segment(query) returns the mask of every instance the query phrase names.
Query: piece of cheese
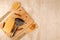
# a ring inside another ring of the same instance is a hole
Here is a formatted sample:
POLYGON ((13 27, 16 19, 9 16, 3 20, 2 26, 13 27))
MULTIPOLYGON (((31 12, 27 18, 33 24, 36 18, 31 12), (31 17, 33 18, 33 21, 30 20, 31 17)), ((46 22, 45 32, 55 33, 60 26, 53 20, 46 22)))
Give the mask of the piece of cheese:
POLYGON ((9 17, 5 23, 5 25, 3 29, 6 33, 10 33, 12 31, 14 24, 14 18, 11 17, 10 19, 9 17))

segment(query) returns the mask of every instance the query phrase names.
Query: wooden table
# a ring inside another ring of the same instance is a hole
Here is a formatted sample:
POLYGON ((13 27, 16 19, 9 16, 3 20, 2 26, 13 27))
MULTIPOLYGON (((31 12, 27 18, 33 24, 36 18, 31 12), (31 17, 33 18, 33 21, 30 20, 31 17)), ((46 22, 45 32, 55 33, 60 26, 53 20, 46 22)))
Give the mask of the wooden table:
MULTIPOLYGON (((35 21, 38 24, 38 28, 34 31, 24 36, 21 40, 60 40, 60 0, 17 0, 21 2, 23 7, 25 8, 26 11, 30 14, 30 15, 35 21)), ((0 9, 1 9, 0 12, 1 17, 6 12, 6 10, 8 10, 7 7, 9 8, 9 5, 11 5, 10 3, 13 3, 15 0, 12 1, 12 0, 6 0, 6 1, 0 0, 0 3, 1 5, 0 5, 0 9), (5 5, 2 5, 2 4, 5 4, 5 5), (3 10, 4 10, 4 13, 3 13, 3 10), (7 5, 7 6, 4 6, 7 5), (8 5, 8 4, 10 4, 8 5), (2 9, 3 8, 3 9, 2 9), (3 14, 2 14, 3 13, 3 14)))

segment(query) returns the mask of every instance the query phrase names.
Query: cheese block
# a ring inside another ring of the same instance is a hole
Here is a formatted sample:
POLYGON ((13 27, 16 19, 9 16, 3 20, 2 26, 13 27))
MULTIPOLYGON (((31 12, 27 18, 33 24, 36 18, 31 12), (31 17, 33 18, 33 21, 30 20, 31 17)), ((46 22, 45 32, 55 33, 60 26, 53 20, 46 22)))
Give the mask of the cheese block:
POLYGON ((6 33, 10 33, 12 31, 14 24, 14 18, 12 16, 10 19, 10 17, 6 20, 5 25, 3 29, 6 33))

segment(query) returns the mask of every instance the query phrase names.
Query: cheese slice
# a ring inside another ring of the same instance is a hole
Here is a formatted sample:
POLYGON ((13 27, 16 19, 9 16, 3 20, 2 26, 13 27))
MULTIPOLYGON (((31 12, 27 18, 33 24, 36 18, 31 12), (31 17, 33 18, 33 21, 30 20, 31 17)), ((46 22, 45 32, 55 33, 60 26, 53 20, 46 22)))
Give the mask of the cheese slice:
POLYGON ((10 19, 9 17, 5 23, 5 25, 3 29, 6 33, 10 33, 12 31, 14 24, 14 18, 11 17, 10 19))

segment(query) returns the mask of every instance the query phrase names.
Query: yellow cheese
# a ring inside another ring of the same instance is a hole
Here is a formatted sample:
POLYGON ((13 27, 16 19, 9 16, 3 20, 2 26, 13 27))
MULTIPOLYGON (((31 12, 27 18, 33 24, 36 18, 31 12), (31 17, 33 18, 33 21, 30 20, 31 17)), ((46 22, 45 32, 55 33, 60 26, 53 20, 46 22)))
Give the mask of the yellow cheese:
POLYGON ((12 31, 14 24, 14 18, 8 18, 6 22, 5 21, 5 25, 3 29, 6 33, 10 33, 12 31))

